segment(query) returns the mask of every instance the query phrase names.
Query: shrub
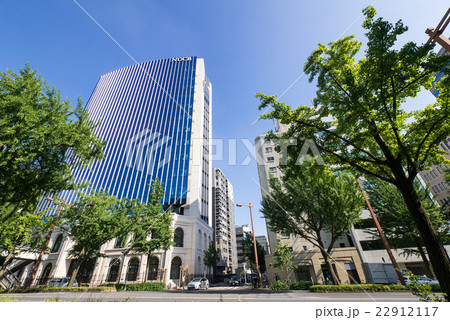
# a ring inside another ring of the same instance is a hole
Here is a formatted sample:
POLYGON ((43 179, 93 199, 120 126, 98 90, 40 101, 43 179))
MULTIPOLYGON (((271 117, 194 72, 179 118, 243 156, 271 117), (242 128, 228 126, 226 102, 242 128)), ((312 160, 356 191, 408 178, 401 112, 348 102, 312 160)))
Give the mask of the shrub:
POLYGON ((107 287, 102 286, 98 287, 70 287, 72 288, 64 287, 37 287, 25 289, 11 289, 1 290, 0 293, 22 293, 45 292, 74 292, 87 291, 92 292, 111 291, 115 291, 117 290, 113 287, 107 287))
POLYGON ((289 289, 292 290, 309 290, 311 286, 315 285, 313 283, 309 281, 305 281, 301 280, 301 281, 291 283, 289 286, 289 289))
POLYGON ((284 282, 279 280, 273 283, 270 288, 272 290, 289 290, 289 286, 284 282))
POLYGON ((133 291, 161 291, 165 289, 165 287, 164 283, 160 283, 150 282, 152 283, 147 283, 131 284, 124 286, 126 285, 120 284, 116 285, 116 288, 119 292, 120 290, 133 291))
POLYGON ((382 291, 398 291, 411 290, 407 286, 393 284, 389 285, 379 284, 352 284, 350 285, 315 285, 310 287, 310 292, 350 292, 369 291, 373 292, 382 291))
POLYGON ((0 297, 0 302, 17 302, 19 301, 15 298, 5 297, 0 297))

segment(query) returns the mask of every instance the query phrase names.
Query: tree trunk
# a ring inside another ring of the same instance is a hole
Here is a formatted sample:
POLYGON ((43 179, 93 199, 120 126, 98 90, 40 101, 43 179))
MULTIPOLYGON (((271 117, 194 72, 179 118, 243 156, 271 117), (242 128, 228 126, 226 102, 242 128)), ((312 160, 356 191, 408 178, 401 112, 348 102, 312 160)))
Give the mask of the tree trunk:
POLYGON ((148 278, 149 267, 150 255, 150 254, 147 255, 147 260, 146 267, 144 271, 144 275, 143 282, 144 283, 148 281, 147 277, 148 278))
POLYGON ((432 278, 436 279, 436 277, 434 273, 431 265, 423 249, 422 245, 418 244, 417 243, 417 247, 422 259, 424 263, 428 273, 431 274, 432 278))
POLYGON ((1 269, 0 270, 0 278, 1 280, 6 272, 7 266, 9 262, 14 256, 14 255, 11 251, 6 257, 4 261, 1 269))
POLYGON ((334 273, 334 268, 332 267, 332 263, 330 262, 328 254, 326 251, 321 249, 322 250, 320 250, 325 261, 325 264, 330 273, 331 279, 334 285, 339 285, 339 280, 335 272, 334 273))
POLYGON ((77 266, 73 271, 69 282, 68 287, 73 287, 73 285, 75 281, 77 275, 83 262, 84 261, 77 261, 77 266))
POLYGON ((433 226, 429 217, 421 203, 412 183, 405 176, 399 183, 398 188, 402 195, 410 213, 417 226, 429 256, 433 269, 438 281, 439 281, 442 292, 447 294, 447 297, 450 297, 450 261, 448 255, 433 226))

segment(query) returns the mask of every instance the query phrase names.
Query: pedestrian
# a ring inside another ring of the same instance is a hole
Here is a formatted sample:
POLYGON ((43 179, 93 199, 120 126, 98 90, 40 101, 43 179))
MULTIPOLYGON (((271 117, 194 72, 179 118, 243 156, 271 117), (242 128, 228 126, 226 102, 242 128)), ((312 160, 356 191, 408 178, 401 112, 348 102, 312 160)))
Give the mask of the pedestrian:
POLYGON ((278 281, 278 276, 275 272, 274 280, 275 282, 278 281))

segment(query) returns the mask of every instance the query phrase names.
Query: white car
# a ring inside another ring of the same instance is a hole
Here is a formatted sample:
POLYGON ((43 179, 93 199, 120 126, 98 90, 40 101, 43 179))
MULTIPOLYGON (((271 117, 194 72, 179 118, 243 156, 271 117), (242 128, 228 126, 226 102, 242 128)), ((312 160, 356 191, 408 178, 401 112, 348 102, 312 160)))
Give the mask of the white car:
MULTIPOLYGON (((416 284, 420 285, 425 284, 438 284, 440 283, 436 280, 431 279, 427 277, 424 275, 420 276, 414 276, 418 278, 418 280, 416 280, 416 284)), ((405 277, 404 278, 405 282, 407 286, 411 285, 412 283, 408 276, 407 276, 405 277)))
POLYGON ((209 287, 209 281, 207 278, 203 278, 195 278, 191 281, 188 284, 188 289, 191 290, 198 290, 202 288, 204 289, 208 289, 209 287))

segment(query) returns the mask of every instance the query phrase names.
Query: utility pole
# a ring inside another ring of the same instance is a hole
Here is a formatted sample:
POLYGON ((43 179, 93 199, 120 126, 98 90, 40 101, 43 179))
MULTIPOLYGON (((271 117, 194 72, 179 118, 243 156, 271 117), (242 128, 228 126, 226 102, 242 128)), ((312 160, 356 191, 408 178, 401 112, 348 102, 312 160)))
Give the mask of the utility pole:
POLYGON ((403 276, 400 271, 397 263, 393 255, 389 245, 379 222, 375 214, 374 213, 369 201, 361 184, 359 178, 355 177, 361 190, 371 215, 375 223, 378 232, 382 242, 387 252, 393 266, 395 270, 399 280, 401 284, 405 286, 406 284, 403 276))
POLYGON ((449 52, 450 52, 450 40, 443 35, 443 32, 450 22, 450 8, 449 8, 444 16, 436 28, 437 29, 434 29, 430 27, 426 29, 425 33, 429 35, 430 39, 427 42, 427 43, 431 41, 436 42, 439 44, 449 52))

